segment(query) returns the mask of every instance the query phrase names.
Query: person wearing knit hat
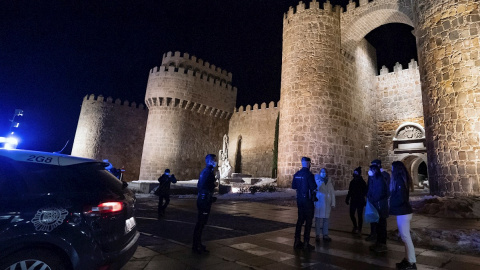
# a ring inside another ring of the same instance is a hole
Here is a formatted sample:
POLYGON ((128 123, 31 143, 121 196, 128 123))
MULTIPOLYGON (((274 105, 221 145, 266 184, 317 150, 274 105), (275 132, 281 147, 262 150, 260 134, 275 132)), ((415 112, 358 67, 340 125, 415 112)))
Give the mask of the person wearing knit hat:
POLYGON ((345 202, 348 205, 350 205, 350 216, 353 226, 352 233, 361 235, 363 222, 363 213, 364 207, 366 202, 365 199, 367 192, 367 186, 361 174, 361 167, 357 167, 353 172, 353 178, 350 183, 348 193, 345 202), (358 223, 355 217, 355 213, 357 213, 358 223))

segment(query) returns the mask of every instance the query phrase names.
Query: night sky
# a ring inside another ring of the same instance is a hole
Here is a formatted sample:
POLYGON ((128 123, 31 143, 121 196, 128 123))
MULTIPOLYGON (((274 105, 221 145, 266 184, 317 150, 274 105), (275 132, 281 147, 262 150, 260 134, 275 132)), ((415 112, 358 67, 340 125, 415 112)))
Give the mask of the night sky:
MULTIPOLYGON (((3 0, 0 5, 0 135, 6 137, 15 108, 25 111, 16 134, 22 139, 18 148, 45 151, 58 151, 70 140, 65 152, 70 154, 83 97, 88 94, 110 96, 143 104, 149 69, 160 65, 163 53, 170 51, 186 52, 233 73, 233 85, 238 88, 237 106, 280 100, 280 91, 283 14, 288 11, 289 6, 296 6, 299 0, 232 0, 210 1, 155 0, 33 1, 3 0)), ((395 62, 401 62, 405 68, 412 57, 417 59, 414 37, 409 26, 397 24, 391 24, 377 28, 366 37, 377 48, 378 66, 386 65, 391 71, 395 62)), ((331 0, 332 4, 346 5, 349 0, 331 0)))

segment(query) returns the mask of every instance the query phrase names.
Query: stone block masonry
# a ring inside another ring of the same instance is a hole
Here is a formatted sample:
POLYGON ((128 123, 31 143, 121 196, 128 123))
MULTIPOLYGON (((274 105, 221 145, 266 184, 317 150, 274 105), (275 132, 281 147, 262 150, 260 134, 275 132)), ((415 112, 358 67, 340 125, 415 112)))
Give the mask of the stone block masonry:
POLYGON ((267 108, 267 103, 261 103, 260 109, 256 103, 252 108, 249 104, 244 110, 243 105, 235 111, 232 116, 229 123, 229 160, 231 165, 235 172, 239 172, 252 175, 256 177, 271 177, 273 165, 273 151, 274 145, 276 120, 279 114, 279 109, 274 102, 270 102, 267 108))
POLYGON ((228 133, 228 119, 217 117, 204 109, 202 113, 195 109, 184 108, 172 105, 168 106, 160 106, 150 107, 149 112, 148 119, 145 142, 142 156, 140 180, 156 180, 168 167, 178 180, 183 180, 198 179, 200 172, 205 166, 205 155, 209 153, 218 154, 218 150, 222 148, 222 141, 223 135, 228 133))
POLYGON ((72 151, 72 155, 100 160, 107 159, 117 168, 124 167, 126 171, 124 174, 124 180, 129 181, 138 179, 140 170, 140 161, 142 154, 144 140, 148 113, 143 104, 137 105, 134 101, 130 104, 127 100, 122 103, 120 99, 113 100, 110 96, 104 100, 104 96, 86 95, 83 101, 74 141, 72 151))
POLYGON ((193 56, 177 52, 173 55, 170 51, 163 58, 162 65, 158 68, 154 68, 150 73, 148 81, 145 99, 149 112, 141 165, 140 180, 155 180, 168 168, 174 173, 179 180, 197 179, 201 170, 205 166, 204 159, 205 155, 210 153, 217 154, 222 145, 223 134, 228 134, 228 122, 235 106, 237 89, 231 86, 231 74, 193 56))
POLYGON ((217 153, 222 147, 223 134, 230 134, 229 157, 234 171, 269 177, 271 170, 276 117, 279 113, 278 185, 290 187, 292 175, 301 167, 300 158, 307 155, 313 159, 313 172, 326 168, 337 189, 346 188, 353 169, 358 166, 367 167, 372 159, 379 158, 386 164, 396 160, 405 161, 413 173, 421 162, 427 161, 431 193, 438 195, 463 195, 480 194, 480 39, 480 2, 476 0, 359 0, 359 6, 351 0, 344 12, 341 7, 313 0, 290 8, 284 16, 281 86, 281 105, 277 107, 264 104, 234 111, 237 89, 231 85, 233 74, 187 53, 169 52, 163 56, 162 65, 151 70, 147 87, 145 102, 149 108, 147 125, 144 110, 94 98, 84 100, 77 130, 73 153, 101 159, 107 154, 115 165, 124 162, 120 157, 129 156, 133 169, 141 159, 136 151, 143 144, 140 179, 156 179, 168 166, 181 180, 197 178, 206 153, 217 153), (377 27, 390 23, 402 23, 413 27, 419 56, 418 69, 415 62, 411 62, 407 70, 396 65, 392 74, 385 67, 377 74, 375 49, 363 38, 377 27), (129 123, 125 126, 116 121, 120 115, 129 123), (131 146, 132 150, 118 148, 124 144, 131 146), (145 139, 143 143, 141 131, 143 127, 145 139), (425 139, 428 160, 423 145, 425 139), (127 134, 117 134, 128 129, 127 134))
POLYGON ((419 55, 419 61, 425 117, 425 127, 428 156, 428 167, 429 175, 435 179, 435 184, 430 187, 435 194, 443 195, 480 194, 480 142, 479 138, 480 126, 480 59, 480 2, 471 0, 445 0, 427 1, 415 0, 414 4, 417 44, 419 55))

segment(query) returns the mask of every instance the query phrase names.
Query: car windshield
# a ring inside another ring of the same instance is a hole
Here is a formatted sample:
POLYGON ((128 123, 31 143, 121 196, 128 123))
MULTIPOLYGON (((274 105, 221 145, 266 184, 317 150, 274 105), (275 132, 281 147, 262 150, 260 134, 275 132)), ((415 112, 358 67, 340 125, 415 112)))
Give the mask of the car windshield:
POLYGON ((12 162, 13 168, 20 177, 28 193, 57 193, 72 192, 89 193, 93 192, 108 193, 113 193, 119 195, 123 195, 122 186, 122 182, 116 178, 104 168, 103 163, 98 162, 84 163, 66 166, 59 166, 42 164, 25 162, 12 162))

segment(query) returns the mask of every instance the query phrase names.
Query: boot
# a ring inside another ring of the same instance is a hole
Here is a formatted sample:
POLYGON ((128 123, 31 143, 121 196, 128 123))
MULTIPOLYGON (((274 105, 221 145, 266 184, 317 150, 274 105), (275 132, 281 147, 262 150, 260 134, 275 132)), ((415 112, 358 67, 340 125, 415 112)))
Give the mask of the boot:
POLYGON ((294 242, 294 249, 303 249, 303 242, 300 241, 300 239, 296 238, 294 242))
POLYGON ((372 234, 368 236, 365 240, 366 241, 371 242, 375 242, 377 238, 377 235, 376 234, 372 234))
POLYGON ((306 241, 305 240, 304 246, 304 250, 307 251, 311 251, 315 250, 315 246, 314 246, 308 243, 310 242, 306 241))

